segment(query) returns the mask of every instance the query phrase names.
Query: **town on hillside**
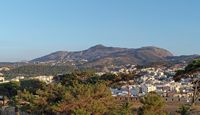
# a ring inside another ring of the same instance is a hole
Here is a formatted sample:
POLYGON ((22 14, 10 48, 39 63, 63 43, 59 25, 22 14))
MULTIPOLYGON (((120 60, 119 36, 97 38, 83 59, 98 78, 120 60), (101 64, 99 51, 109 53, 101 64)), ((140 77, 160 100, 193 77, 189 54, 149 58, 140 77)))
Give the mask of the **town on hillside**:
MULTIPOLYGON (((113 65, 106 67, 101 71, 91 72, 92 74, 80 73, 75 75, 71 75, 68 73, 62 74, 58 73, 57 75, 48 75, 42 74, 34 76, 29 77, 25 76, 18 76, 7 78, 4 74, 12 70, 14 68, 4 67, 0 67, 0 86, 6 84, 19 82, 22 86, 25 81, 34 80, 39 81, 46 84, 57 84, 59 83, 70 84, 75 82, 72 80, 78 79, 79 82, 86 82, 90 83, 91 81, 98 78, 100 80, 107 81, 111 95, 115 98, 122 101, 126 101, 126 98, 130 98, 134 102, 139 102, 140 98, 145 96, 152 92, 154 92, 160 96, 168 103, 177 103, 186 104, 190 105, 191 103, 200 104, 200 100, 199 91, 199 86, 196 87, 194 83, 196 79, 200 86, 200 75, 199 66, 195 66, 191 65, 195 62, 200 59, 196 59, 191 63, 189 65, 185 63, 180 64, 176 64, 172 66, 158 66, 144 67, 136 65, 129 64, 118 66, 113 65), (68 74, 68 78, 62 78, 68 74), (78 75, 78 78, 75 77, 78 75), (95 76, 94 78, 91 76, 95 76)), ((6 105, 13 99, 8 97, 11 95, 4 95, 10 93, 1 93, 3 91, 0 91, 1 102, 2 105, 6 105), (7 101, 3 100, 7 97, 7 101)), ((5 90, 0 87, 1 90, 5 90)), ((29 83, 34 83, 33 81, 29 83)))

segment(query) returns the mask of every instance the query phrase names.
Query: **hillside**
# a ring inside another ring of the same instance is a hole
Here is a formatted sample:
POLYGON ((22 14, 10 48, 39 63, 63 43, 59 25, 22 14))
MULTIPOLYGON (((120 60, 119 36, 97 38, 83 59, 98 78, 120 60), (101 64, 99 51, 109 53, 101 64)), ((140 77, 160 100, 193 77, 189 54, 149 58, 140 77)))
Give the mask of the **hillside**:
POLYGON ((65 51, 61 51, 55 52, 45 56, 33 60, 30 62, 39 62, 39 63, 43 62, 47 63, 54 62, 73 62, 76 64, 81 61, 82 61, 85 66, 90 66, 107 65, 114 64, 112 65, 129 64, 144 64, 152 62, 165 60, 166 57, 170 57, 174 55, 170 52, 164 49, 156 47, 144 47, 135 49, 129 48, 108 47, 101 45, 96 45, 86 50, 73 52, 65 51))

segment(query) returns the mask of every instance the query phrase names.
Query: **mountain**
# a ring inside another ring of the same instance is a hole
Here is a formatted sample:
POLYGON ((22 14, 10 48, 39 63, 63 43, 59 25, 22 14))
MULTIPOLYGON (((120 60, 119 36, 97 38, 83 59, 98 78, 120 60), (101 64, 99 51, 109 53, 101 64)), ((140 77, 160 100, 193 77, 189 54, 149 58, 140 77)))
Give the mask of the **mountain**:
POLYGON ((171 62, 175 62, 179 63, 186 62, 188 63, 193 60, 193 59, 200 58, 200 55, 183 55, 181 56, 174 56, 166 57, 166 60, 171 62))
POLYGON ((37 62, 41 63, 41 62, 45 63, 52 62, 73 62, 76 64, 82 64, 82 65, 91 67, 92 66, 112 65, 131 64, 144 64, 152 62, 161 61, 166 59, 166 57, 173 57, 173 54, 170 52, 164 49, 156 47, 151 46, 149 47, 144 47, 135 49, 131 48, 108 47, 107 47, 103 45, 96 45, 86 50, 73 52, 65 51, 61 51, 55 52, 45 56, 29 61, 32 62, 37 62))

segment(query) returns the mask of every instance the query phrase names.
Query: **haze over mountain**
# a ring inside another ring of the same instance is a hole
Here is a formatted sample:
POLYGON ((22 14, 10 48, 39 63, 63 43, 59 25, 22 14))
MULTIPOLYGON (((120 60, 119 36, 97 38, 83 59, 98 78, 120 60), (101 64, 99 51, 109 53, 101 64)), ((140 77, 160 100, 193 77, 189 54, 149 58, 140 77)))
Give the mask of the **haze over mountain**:
POLYGON ((165 60, 166 57, 170 57, 174 55, 169 51, 165 49, 160 48, 151 46, 134 49, 132 48, 125 48, 113 47, 109 47, 102 45, 96 45, 86 50, 73 52, 67 51, 58 51, 42 57, 33 60, 30 62, 56 62, 79 61, 85 61, 85 64, 88 65, 101 65, 106 64, 104 65, 113 64, 144 64, 152 62, 160 61, 165 60))

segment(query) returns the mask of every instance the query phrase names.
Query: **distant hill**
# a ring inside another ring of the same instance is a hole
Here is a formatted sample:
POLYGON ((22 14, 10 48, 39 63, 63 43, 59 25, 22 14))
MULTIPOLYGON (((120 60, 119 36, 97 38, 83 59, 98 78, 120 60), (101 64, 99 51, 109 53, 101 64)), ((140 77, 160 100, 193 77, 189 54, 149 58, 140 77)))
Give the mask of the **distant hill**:
POLYGON ((134 48, 126 48, 112 47, 108 47, 101 45, 97 45, 82 51, 71 52, 69 51, 58 51, 39 58, 34 59, 30 61, 24 62, 0 62, 0 67, 10 67, 11 69, 12 70, 5 74, 9 76, 27 74, 29 75, 32 71, 31 75, 35 75, 40 73, 49 74, 47 73, 55 74, 56 72, 61 73, 75 69, 93 69, 99 71, 106 70, 106 68, 111 68, 115 67, 113 65, 119 66, 123 65, 132 64, 142 65, 142 67, 167 66, 166 67, 174 66, 172 65, 177 64, 186 64, 190 63, 193 59, 198 58, 200 58, 200 56, 198 55, 193 55, 175 56, 170 52, 168 50, 156 47, 148 46, 150 47, 134 48))
POLYGON ((43 63, 58 62, 73 62, 76 64, 80 64, 80 62, 82 62, 81 64, 85 66, 90 66, 88 67, 94 66, 111 65, 131 64, 147 64, 147 63, 159 61, 166 60, 167 57, 173 57, 173 54, 167 50, 165 49, 149 46, 151 47, 144 47, 135 49, 129 48, 109 47, 108 47, 101 45, 96 45, 86 50, 73 52, 65 51, 61 51, 55 52, 45 56, 29 61, 32 62, 36 62, 40 63, 45 62, 43 63))
POLYGON ((172 62, 180 63, 184 62, 189 63, 191 61, 193 61, 193 59, 200 58, 200 55, 182 55, 180 56, 174 56, 166 57, 166 60, 172 62))

